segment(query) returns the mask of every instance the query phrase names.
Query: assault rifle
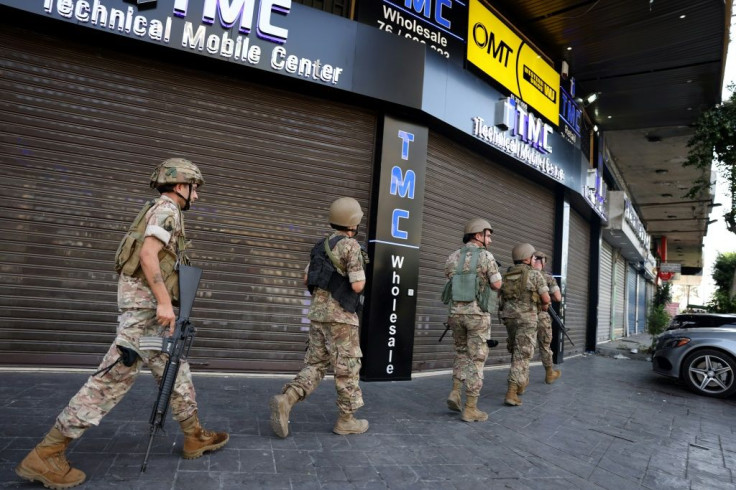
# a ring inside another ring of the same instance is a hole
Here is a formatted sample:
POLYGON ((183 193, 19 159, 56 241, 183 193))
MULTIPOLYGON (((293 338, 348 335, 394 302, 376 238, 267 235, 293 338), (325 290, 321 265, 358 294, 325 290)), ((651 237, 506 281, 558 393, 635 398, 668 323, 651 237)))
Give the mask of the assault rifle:
MULTIPOLYGON (((445 327, 445 329, 437 342, 441 342, 448 331, 449 331, 450 327, 448 323, 442 323, 445 327)), ((498 345, 498 341, 493 339, 490 339, 486 341, 486 342, 489 348, 492 348, 497 346, 498 345)))
POLYGON ((150 420, 150 435, 148 445, 141 468, 141 472, 145 472, 154 438, 158 430, 163 428, 170 399, 177 376, 181 362, 186 360, 189 351, 195 335, 195 328, 189 318, 203 269, 179 264, 179 275, 180 305, 174 333, 171 337, 157 338, 148 337, 141 339, 141 348, 152 347, 151 342, 158 343, 161 352, 169 355, 159 388, 158 396, 154 404, 150 420))
POLYGON ((564 334, 570 342, 573 347, 575 345, 571 339, 568 333, 567 329, 562 321, 551 305, 550 305, 547 311, 551 316, 557 323, 560 329, 564 334))

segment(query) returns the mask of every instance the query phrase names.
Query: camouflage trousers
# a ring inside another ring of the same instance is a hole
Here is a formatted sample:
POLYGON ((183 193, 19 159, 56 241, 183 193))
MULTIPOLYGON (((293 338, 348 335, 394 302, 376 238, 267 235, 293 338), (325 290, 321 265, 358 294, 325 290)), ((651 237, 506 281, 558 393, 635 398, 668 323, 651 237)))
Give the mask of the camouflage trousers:
POLYGON ((508 337, 508 341, 512 351, 510 371, 508 377, 508 382, 520 385, 524 385, 528 383, 529 375, 529 364, 534 352, 534 346, 537 340, 537 322, 513 318, 505 318, 504 321, 507 331, 508 337))
MULTIPOLYGON (((143 364, 148 366, 159 384, 161 381, 168 356, 155 351, 142 351, 143 359, 138 357, 133 365, 129 367, 118 361, 111 369, 90 377, 59 415, 54 426, 67 437, 78 438, 91 426, 97 426, 103 417, 119 403, 132 386, 143 364)), ((99 369, 107 368, 120 358, 118 344, 138 347, 138 340, 141 336, 162 335, 164 329, 156 322, 156 311, 148 309, 126 310, 121 314, 117 332, 117 337, 102 360, 99 369)), ((170 403, 174 420, 182 421, 192 416, 197 410, 196 397, 188 362, 181 361, 170 403)))
POLYGON ((490 339, 491 327, 490 313, 481 315, 451 315, 447 323, 452 327, 455 352, 453 366, 453 377, 463 381, 467 396, 479 396, 483 385, 485 363, 488 357, 489 349, 486 341, 490 339))
POLYGON ((337 394, 337 405, 340 412, 347 414, 353 413, 364 405, 362 394, 359 384, 359 375, 361 364, 362 352, 360 346, 358 326, 349 324, 312 321, 310 326, 307 351, 305 357, 305 366, 292 381, 284 386, 283 392, 292 387, 298 394, 300 402, 315 390, 325 375, 327 368, 331 365, 334 372, 334 377, 337 394))
POLYGON ((543 311, 538 314, 537 335, 537 344, 539 351, 541 361, 545 368, 553 366, 553 355, 550 347, 552 339, 552 321, 550 315, 546 312, 543 311))

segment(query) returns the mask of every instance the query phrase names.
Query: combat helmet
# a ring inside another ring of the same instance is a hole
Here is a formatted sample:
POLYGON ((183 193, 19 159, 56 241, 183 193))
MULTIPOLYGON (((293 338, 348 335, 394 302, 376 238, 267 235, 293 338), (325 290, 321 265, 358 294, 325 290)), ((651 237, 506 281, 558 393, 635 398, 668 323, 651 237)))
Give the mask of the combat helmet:
POLYGON ((342 197, 337 199, 330 205, 329 212, 329 223, 338 229, 346 229, 358 226, 363 216, 363 212, 358 201, 350 197, 342 197))
POLYGON ((195 164, 188 160, 183 158, 169 158, 160 163, 152 174, 150 180, 150 187, 155 189, 167 184, 196 184, 201 187, 204 183, 204 179, 199 169, 195 164))
POLYGON ((486 220, 481 218, 473 218, 466 223, 464 229, 464 235, 479 233, 483 233, 487 229, 493 232, 493 228, 490 223, 486 220))
POLYGON ((528 258, 532 256, 535 252, 535 248, 531 244, 527 243, 521 243, 513 247, 512 252, 512 259, 515 261, 520 261, 528 258))

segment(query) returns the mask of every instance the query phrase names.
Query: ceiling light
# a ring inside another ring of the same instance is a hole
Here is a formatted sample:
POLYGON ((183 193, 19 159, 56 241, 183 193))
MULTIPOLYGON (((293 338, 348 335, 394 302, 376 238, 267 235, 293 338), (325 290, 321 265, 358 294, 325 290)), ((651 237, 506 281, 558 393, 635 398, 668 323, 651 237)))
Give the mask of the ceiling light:
POLYGON ((572 49, 571 45, 570 47, 569 45, 566 49, 569 51, 573 50, 572 49))
POLYGON ((587 104, 591 104, 597 100, 598 98, 598 93, 596 92, 594 92, 590 94, 584 99, 587 104))
POLYGON ((612 117, 610 114, 608 117, 607 115, 607 119, 611 119, 612 117))
POLYGON ((685 16, 687 15, 683 14, 678 18, 683 19, 687 17, 685 16))
POLYGON ((599 129, 597 125, 594 125, 593 130, 595 130, 593 131, 597 133, 599 129))

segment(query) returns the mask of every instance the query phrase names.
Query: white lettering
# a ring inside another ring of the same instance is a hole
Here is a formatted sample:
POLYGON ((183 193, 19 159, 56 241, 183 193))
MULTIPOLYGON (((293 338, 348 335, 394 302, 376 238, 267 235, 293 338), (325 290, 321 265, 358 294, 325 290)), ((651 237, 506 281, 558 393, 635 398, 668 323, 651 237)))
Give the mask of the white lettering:
POLYGON ((75 18, 82 22, 87 22, 89 19, 90 7, 88 2, 84 0, 79 0, 75 7, 75 18))

